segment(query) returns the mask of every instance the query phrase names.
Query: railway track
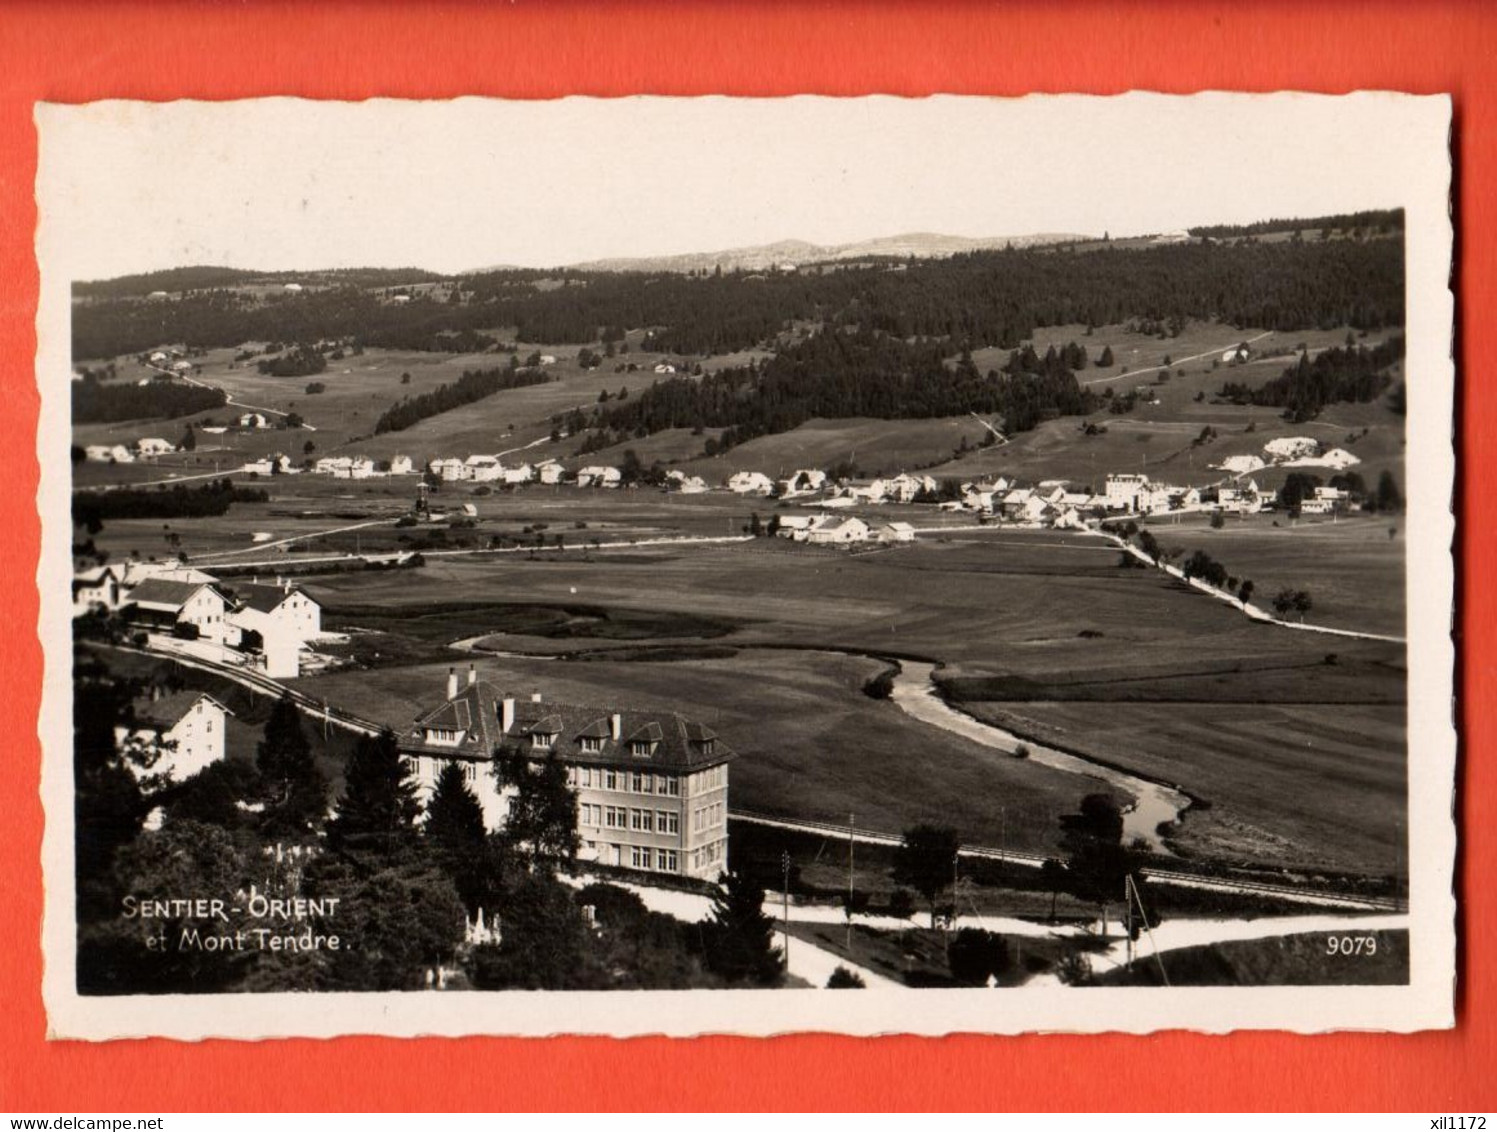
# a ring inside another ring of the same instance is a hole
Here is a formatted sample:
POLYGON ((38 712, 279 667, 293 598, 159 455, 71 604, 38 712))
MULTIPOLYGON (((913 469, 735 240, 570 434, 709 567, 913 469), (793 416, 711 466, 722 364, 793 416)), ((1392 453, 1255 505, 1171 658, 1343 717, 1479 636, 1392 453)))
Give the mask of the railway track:
MULTIPOLYGON (((1407 903, 1396 899, 1316 889, 1206 874, 1147 868, 1142 871, 1150 883, 1161 886, 1182 887, 1247 895, 1261 895, 1298 903, 1360 911, 1407 913, 1407 903)), ((799 832, 832 836, 857 843, 896 846, 902 843, 902 835, 827 822, 786 818, 730 808, 730 820, 799 832)), ((963 844, 958 851, 959 857, 1002 861, 1035 868, 1043 866, 1046 856, 1006 848, 963 844)))

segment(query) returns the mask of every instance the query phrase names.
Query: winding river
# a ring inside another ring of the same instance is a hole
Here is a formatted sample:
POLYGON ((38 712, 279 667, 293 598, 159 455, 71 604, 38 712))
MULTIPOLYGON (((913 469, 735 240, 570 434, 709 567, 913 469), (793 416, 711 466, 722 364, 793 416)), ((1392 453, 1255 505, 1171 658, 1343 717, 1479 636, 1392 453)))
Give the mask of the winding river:
MULTIPOLYGON (((1142 840, 1155 852, 1169 854, 1158 829, 1176 823, 1191 801, 1187 795, 1171 787, 1021 737, 956 710, 945 702, 932 678, 936 664, 902 659, 893 684, 892 701, 914 719, 1010 755, 1021 745, 1028 747, 1030 762, 1098 781, 1133 799, 1124 812, 1124 840, 1142 840)), ((558 654, 535 654, 480 647, 480 641, 497 639, 504 634, 490 633, 451 642, 449 647, 507 659, 558 660, 558 654)), ((834 650, 876 661, 876 657, 847 650, 834 650)))
POLYGON ((1124 812, 1124 841, 1143 840, 1156 852, 1169 852, 1158 832, 1161 825, 1175 823, 1191 801, 1186 795, 1173 788, 1020 737, 955 710, 942 699, 932 677, 934 664, 901 660, 901 670, 894 680, 892 701, 913 718, 1011 755, 1021 744, 1029 748, 1029 760, 1048 767, 1098 780, 1134 799, 1133 805, 1124 812))

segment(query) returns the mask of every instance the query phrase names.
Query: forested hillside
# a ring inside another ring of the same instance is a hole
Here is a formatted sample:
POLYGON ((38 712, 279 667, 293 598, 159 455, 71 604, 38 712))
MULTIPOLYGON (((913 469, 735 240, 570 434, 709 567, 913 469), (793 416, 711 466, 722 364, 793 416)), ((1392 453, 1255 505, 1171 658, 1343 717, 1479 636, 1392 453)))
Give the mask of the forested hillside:
POLYGON ((897 338, 947 338, 955 347, 1016 346, 1042 325, 1118 323, 1127 319, 1216 319, 1235 325, 1284 330, 1343 325, 1374 330, 1403 324, 1403 247, 1397 238, 1218 245, 1197 243, 1132 250, 1008 250, 853 269, 761 274, 726 273, 707 276, 566 273, 545 281, 537 272, 505 272, 463 277, 462 302, 419 297, 394 305, 366 286, 348 284, 290 294, 261 295, 224 288, 192 292, 168 301, 121 297, 79 304, 73 314, 74 359, 106 358, 178 341, 192 347, 219 347, 254 341, 355 340, 363 345, 439 350, 450 333, 468 346, 483 344, 479 331, 512 331, 521 342, 589 344, 627 328, 646 329, 649 348, 689 354, 724 353, 764 343, 793 323, 880 330, 897 338))

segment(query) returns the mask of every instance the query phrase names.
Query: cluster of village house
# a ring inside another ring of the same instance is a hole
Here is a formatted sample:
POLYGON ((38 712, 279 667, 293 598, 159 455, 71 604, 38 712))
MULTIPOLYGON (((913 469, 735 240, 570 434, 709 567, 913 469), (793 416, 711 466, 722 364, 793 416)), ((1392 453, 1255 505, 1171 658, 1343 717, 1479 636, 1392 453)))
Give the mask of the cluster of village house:
POLYGON ((288 581, 224 583, 204 571, 175 564, 129 562, 125 566, 103 565, 76 574, 72 584, 74 617, 99 609, 117 613, 125 623, 145 631, 198 642, 218 659, 246 665, 276 679, 300 675, 304 650, 322 636, 320 604, 302 589, 288 581))

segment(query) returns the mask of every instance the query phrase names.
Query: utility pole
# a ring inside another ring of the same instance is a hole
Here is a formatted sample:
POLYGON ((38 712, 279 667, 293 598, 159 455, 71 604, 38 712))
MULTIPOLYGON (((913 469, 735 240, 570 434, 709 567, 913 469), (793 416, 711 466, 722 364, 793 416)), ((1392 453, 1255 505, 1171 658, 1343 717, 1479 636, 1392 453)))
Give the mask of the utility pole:
POLYGON ((854 838, 855 814, 849 814, 848 861, 847 929, 846 946, 851 949, 854 890, 854 838))
POLYGON ((782 906, 784 942, 784 960, 787 971, 790 945, 790 934, 788 928, 788 880, 790 861, 788 851, 782 853, 782 906))

